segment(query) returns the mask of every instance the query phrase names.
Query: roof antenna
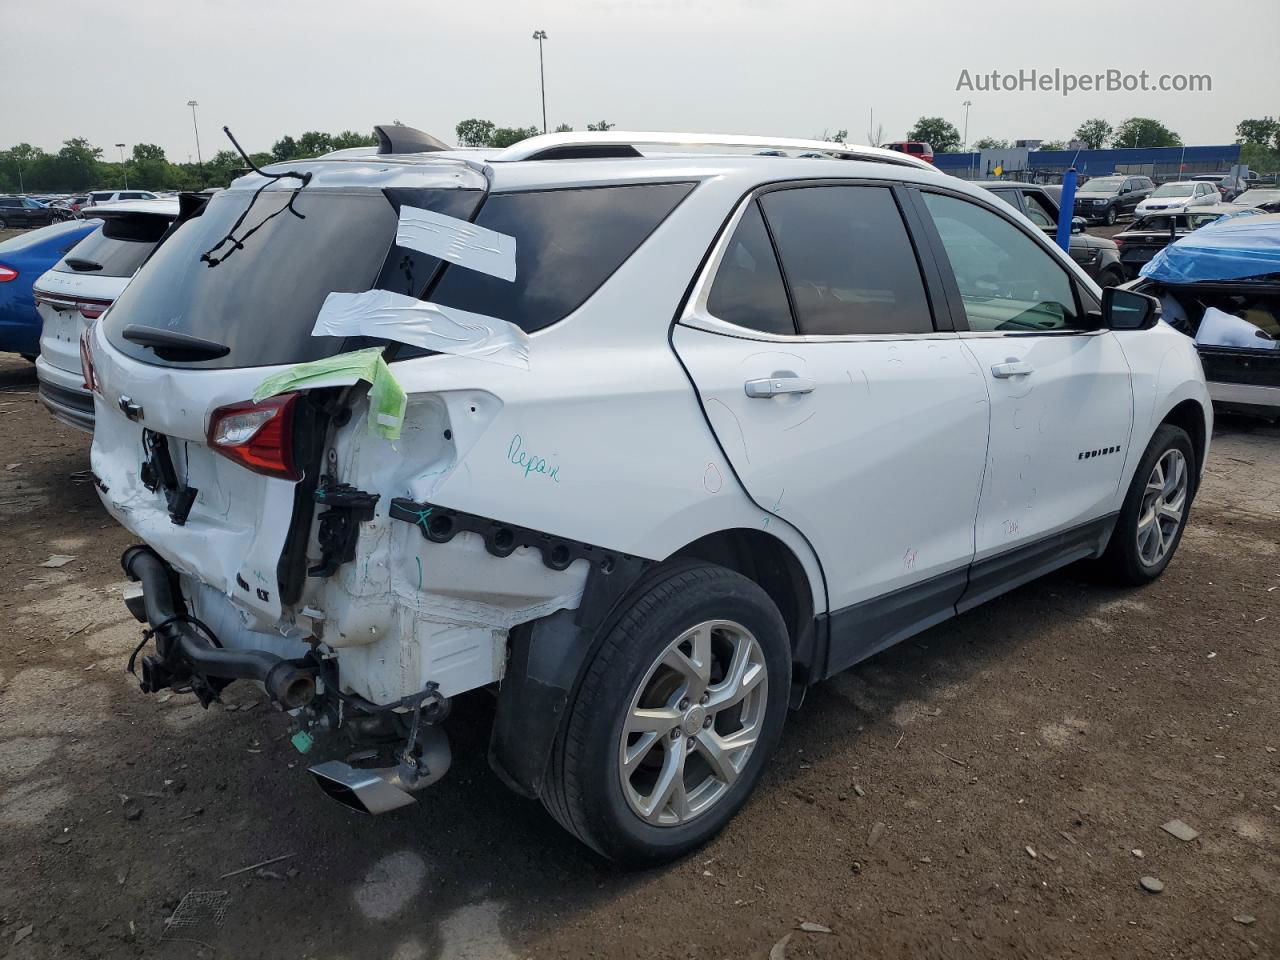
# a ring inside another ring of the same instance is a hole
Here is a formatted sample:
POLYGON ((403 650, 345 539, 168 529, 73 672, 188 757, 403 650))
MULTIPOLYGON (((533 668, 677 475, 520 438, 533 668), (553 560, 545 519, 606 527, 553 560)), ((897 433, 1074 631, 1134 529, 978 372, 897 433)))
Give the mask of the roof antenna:
POLYGON ((245 241, 269 221, 281 213, 287 211, 299 219, 306 219, 305 215, 294 209, 293 204, 298 194, 312 179, 312 172, 301 173, 293 170, 277 173, 268 173, 260 169, 245 152, 227 126, 223 126, 223 131, 250 169, 267 180, 253 193, 249 203, 223 238, 199 257, 211 268, 223 262, 237 250, 243 249, 245 241), (241 226, 261 194, 272 183, 283 178, 294 178, 300 181, 284 206, 265 217, 238 240, 234 233, 241 226), (229 242, 232 246, 222 256, 214 256, 215 252, 229 242))

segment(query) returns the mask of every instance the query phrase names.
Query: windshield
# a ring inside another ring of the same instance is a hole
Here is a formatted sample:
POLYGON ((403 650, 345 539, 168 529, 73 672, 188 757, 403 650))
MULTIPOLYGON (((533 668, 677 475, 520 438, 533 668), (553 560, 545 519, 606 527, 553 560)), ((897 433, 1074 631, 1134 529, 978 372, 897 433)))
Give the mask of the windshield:
POLYGON ((1123 178, 1107 177, 1109 178, 1094 178, 1087 181, 1081 189, 1081 192, 1094 192, 1107 193, 1116 192, 1120 187, 1123 182, 1123 178))
MULTIPOLYGON (((235 233, 238 238, 260 223, 258 231, 216 267, 201 261, 201 256, 224 239, 250 204, 250 190, 227 190, 212 197, 202 215, 182 224, 159 248, 105 317, 105 333, 115 348, 146 363, 165 363, 149 348, 128 341, 121 335, 126 325, 137 324, 193 336, 227 346, 231 351, 221 359, 167 364, 200 368, 257 366, 309 361, 339 352, 343 338, 311 337, 311 331, 324 298, 331 292, 363 292, 371 287, 395 238, 398 211, 379 190, 333 190, 312 188, 299 191, 292 206, 305 220, 284 210, 293 190, 263 191, 235 233)), ((226 243, 216 253, 224 256, 231 244, 226 243)))
POLYGON ((1171 183, 1160 186, 1156 189, 1152 195, 1154 197, 1183 197, 1192 195, 1194 188, 1194 184, 1184 183, 1171 183))

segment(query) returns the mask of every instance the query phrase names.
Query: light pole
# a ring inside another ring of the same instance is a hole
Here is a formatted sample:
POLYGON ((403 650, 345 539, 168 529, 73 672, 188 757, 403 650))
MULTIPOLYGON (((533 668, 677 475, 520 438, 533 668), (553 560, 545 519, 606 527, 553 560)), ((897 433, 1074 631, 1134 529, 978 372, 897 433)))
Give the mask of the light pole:
POLYGON ((114 145, 120 150, 121 165, 124 179, 124 188, 128 190, 127 167, 124 152, 125 143, 118 143, 114 145))
MULTIPOLYGON (((965 109, 964 134, 962 148, 964 152, 969 153, 967 140, 969 120, 969 111, 973 101, 967 100, 962 103, 965 109)), ((973 159, 970 155, 970 179, 973 179, 973 159)))
POLYGON ((200 175, 201 182, 203 186, 205 180, 199 141, 198 126, 196 115, 196 110, 198 103, 196 100, 192 99, 186 103, 191 108, 193 121, 193 128, 195 135, 197 159, 200 175))
POLYGON ((547 38, 547 34, 545 30, 537 29, 532 33, 532 38, 538 41, 539 47, 539 58, 543 125, 542 126, 544 135, 547 131, 546 103, 545 90, 545 76, 543 54, 543 43, 547 38))

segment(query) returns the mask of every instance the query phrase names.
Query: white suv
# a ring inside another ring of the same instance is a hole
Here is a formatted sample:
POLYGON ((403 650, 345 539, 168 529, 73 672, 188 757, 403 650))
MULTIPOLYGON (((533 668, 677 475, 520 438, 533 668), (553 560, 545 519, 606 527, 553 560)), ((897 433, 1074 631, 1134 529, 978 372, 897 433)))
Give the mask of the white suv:
POLYGON ((189 688, 206 704, 236 677, 256 680, 293 717, 300 751, 341 727, 360 743, 389 746, 385 761, 317 763, 312 772, 331 795, 370 813, 398 807, 445 772, 450 756, 441 725, 452 698, 483 687, 497 692, 489 761, 513 789, 540 798, 563 825, 603 855, 635 863, 672 858, 707 840, 742 806, 805 689, 897 642, 1071 561, 1099 557, 1122 583, 1154 579, 1175 553, 1204 463, 1213 415, 1193 343, 1156 319, 1153 299, 1096 285, 1035 226, 991 194, 900 153, 828 143, 614 133, 540 136, 503 150, 447 150, 405 128, 388 128, 380 148, 282 165, 242 178, 174 230, 91 334, 87 375, 97 394, 92 466, 106 508, 143 541, 121 559, 142 590, 129 607, 155 631, 156 651, 141 658, 142 689, 189 688))

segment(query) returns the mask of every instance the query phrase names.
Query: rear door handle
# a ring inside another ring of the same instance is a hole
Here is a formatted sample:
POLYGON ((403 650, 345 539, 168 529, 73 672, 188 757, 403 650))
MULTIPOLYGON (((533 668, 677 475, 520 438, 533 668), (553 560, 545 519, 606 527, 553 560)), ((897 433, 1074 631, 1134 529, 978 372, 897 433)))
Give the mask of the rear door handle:
POLYGON ((767 398, 784 394, 806 394, 811 392, 815 389, 816 383, 813 379, 796 376, 787 376, 747 380, 744 385, 746 396, 753 398, 767 398))
POLYGON ((1034 369, 1032 365, 1024 361, 1010 360, 992 365, 991 372, 995 378, 1005 379, 1017 376, 1024 376, 1032 374, 1034 369))

